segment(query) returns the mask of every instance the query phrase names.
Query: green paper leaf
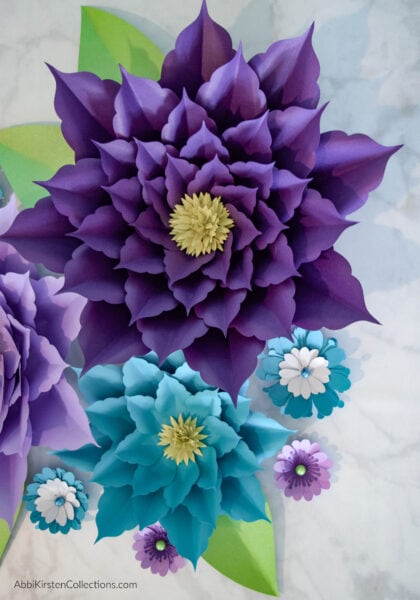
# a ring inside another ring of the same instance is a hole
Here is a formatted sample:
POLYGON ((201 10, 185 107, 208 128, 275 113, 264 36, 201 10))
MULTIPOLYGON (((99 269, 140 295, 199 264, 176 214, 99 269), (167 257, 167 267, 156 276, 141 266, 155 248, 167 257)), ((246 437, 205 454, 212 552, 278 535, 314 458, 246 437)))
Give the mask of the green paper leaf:
MULTIPOLYGON (((8 525, 4 520, 0 519, 0 560, 5 550, 11 536, 11 532, 8 525)), ((14 522, 15 524, 19 513, 21 506, 20 504, 15 515, 14 522)))
POLYGON ((48 180, 62 165, 74 162, 73 152, 64 139, 59 124, 29 124, 10 127, 0 130, 0 165, 3 169, 9 182, 24 208, 33 207, 37 200, 46 195, 39 186, 32 182, 36 180, 39 181, 48 180))
POLYGON ((122 19, 106 11, 97 8, 82 6, 82 15, 78 71, 91 71, 103 79, 111 79, 121 82, 119 64, 123 65, 131 74, 156 80, 160 77, 160 72, 163 60, 163 54, 155 44, 146 36, 133 26, 122 19))
MULTIPOLYGON (((230 579, 248 588, 273 596, 279 596, 277 583, 274 534, 272 523, 262 520, 252 522, 236 521, 224 515, 218 518, 216 530, 210 539, 208 548, 202 557, 217 570, 230 579)), ((270 509, 266 506, 267 515, 271 518, 270 509)))

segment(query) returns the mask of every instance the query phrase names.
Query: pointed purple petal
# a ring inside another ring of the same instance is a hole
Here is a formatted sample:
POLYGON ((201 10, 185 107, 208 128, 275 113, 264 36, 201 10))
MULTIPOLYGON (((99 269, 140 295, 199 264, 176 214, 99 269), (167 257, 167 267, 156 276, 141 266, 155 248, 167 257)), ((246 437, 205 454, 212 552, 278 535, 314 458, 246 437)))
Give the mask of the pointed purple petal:
POLYGON ((283 109, 293 104, 307 108, 313 108, 317 105, 319 98, 319 88, 317 82, 320 70, 319 63, 312 46, 313 25, 301 36, 276 42, 268 48, 267 52, 257 55, 251 59, 250 64, 257 74, 261 83, 261 87, 267 97, 268 104, 271 109, 283 109))
POLYGON ((153 243, 168 249, 173 249, 173 243, 170 237, 169 231, 152 207, 149 207, 141 213, 133 225, 143 238, 153 243))
POLYGON ((231 262, 229 272, 226 279, 226 287, 232 290, 245 289, 251 289, 251 280, 253 272, 253 253, 250 247, 246 247, 243 251, 234 253, 231 262))
POLYGON ((297 275, 294 263, 293 253, 287 242, 285 235, 280 234, 275 242, 271 244, 263 251, 255 254, 254 259, 254 276, 253 280, 256 285, 260 287, 265 287, 281 283, 290 277, 297 275))
POLYGON ((202 168, 198 170, 193 180, 188 185, 187 191, 190 196, 194 193, 198 194, 201 192, 208 192, 213 193, 213 186, 228 185, 234 182, 233 178, 226 166, 220 162, 219 158, 216 156, 210 161, 204 164, 202 168))
POLYGON ((121 251, 119 267, 124 268, 139 273, 145 273, 156 274, 164 272, 163 253, 161 248, 147 242, 141 238, 138 234, 135 233, 128 237, 121 251))
POLYGON ((239 162, 231 164, 229 167, 230 172, 236 177, 238 183, 247 185, 251 188, 257 187, 260 197, 266 200, 269 196, 273 180, 273 167, 274 163, 264 164, 249 161, 247 162, 239 162))
POLYGON ((215 131, 216 127, 214 122, 207 114, 205 109, 191 100, 184 88, 182 95, 182 99, 179 103, 169 115, 167 124, 163 127, 161 137, 164 142, 174 144, 178 147, 182 146, 191 136, 199 130, 204 122, 210 131, 215 131))
POLYGON ((282 222, 286 223, 293 216, 295 209, 299 206, 302 201, 304 191, 310 180, 297 178, 294 174, 286 170, 273 169, 273 183, 270 198, 268 203, 275 211, 282 222))
POLYGON ((55 109, 62 122, 62 131, 65 139, 75 152, 76 161, 82 158, 98 156, 98 151, 92 140, 99 142, 107 142, 113 138, 112 120, 114 113, 114 102, 119 86, 116 82, 109 80, 103 81, 93 74, 85 72, 75 73, 62 73, 50 66, 50 68, 56 80, 55 109))
POLYGON ((201 270, 204 275, 212 279, 226 284, 226 280, 230 267, 232 255, 233 235, 230 233, 223 247, 223 251, 215 252, 213 260, 201 270))
POLYGON ((186 193, 188 185, 193 179, 198 170, 196 166, 183 159, 176 158, 169 156, 165 172, 167 192, 167 203, 172 208, 178 203, 179 203, 186 193))
POLYGON ((216 253, 204 254, 198 257, 189 256, 174 245, 172 249, 165 250, 165 255, 164 262, 167 276, 168 276, 170 285, 186 277, 199 270, 213 259, 216 253))
POLYGON ((303 277, 295 279, 296 289, 295 299, 296 303, 296 313, 294 319, 295 324, 308 329, 314 330, 324 327, 335 329, 340 329, 355 321, 364 320, 377 323, 376 319, 367 311, 364 300, 361 286, 357 279, 351 274, 351 268, 348 262, 332 249, 322 253, 316 261, 302 265, 299 270, 303 277))
POLYGON ((12 528, 15 514, 22 497, 23 487, 25 482, 27 471, 27 455, 22 456, 15 454, 7 456, 0 452, 0 487, 1 491, 0 498, 0 518, 6 520, 10 529, 12 528))
POLYGON ((402 146, 387 147, 380 145, 367 136, 360 134, 348 135, 340 131, 332 131, 322 134, 318 151, 316 164, 312 173, 313 179, 313 186, 320 192, 322 196, 331 200, 342 215, 347 215, 362 206, 367 199, 369 193, 381 183, 388 159, 402 146))
POLYGON ((209 17, 205 1, 203 3, 198 18, 180 33, 176 41, 175 49, 166 56, 162 68, 161 84, 174 90, 180 95, 184 87, 192 97, 202 83, 209 80, 212 74, 217 68, 230 60, 234 54, 232 43, 229 33, 209 17))
POLYGON ((125 287, 126 291, 126 302, 131 314, 131 323, 141 318, 154 317, 159 315, 163 312, 169 311, 175 308, 179 304, 168 289, 167 278, 163 275, 147 275, 129 274, 127 280, 125 287))
POLYGON ((261 233, 255 242, 255 247, 262 251, 267 245, 272 243, 277 239, 280 232, 286 228, 286 227, 279 219, 275 211, 268 206, 263 202, 259 202, 253 217, 253 220, 258 229, 261 233))
POLYGON ((111 185, 122 178, 129 177, 132 173, 135 164, 136 148, 135 143, 120 139, 116 139, 104 144, 98 143, 95 144, 99 151, 102 168, 108 179, 108 184, 111 185))
POLYGON ((121 179, 111 186, 104 187, 111 197, 114 207, 119 211, 126 222, 130 224, 134 222, 138 218, 140 211, 144 206, 144 202, 142 200, 142 190, 137 176, 129 179, 121 179))
POLYGON ((184 147, 180 150, 180 158, 189 159, 206 162, 217 156, 223 160, 229 159, 229 154, 225 147, 222 144, 220 138, 212 133, 203 121, 201 129, 191 136, 184 147))
POLYGON ((250 245, 261 232, 256 228, 251 220, 242 212, 236 209, 235 206, 225 203, 225 206, 234 222, 234 227, 231 231, 233 238, 233 245, 232 247, 234 251, 241 250, 250 245))
POLYGON ((175 298, 183 305, 188 313, 198 303, 206 299, 208 295, 216 286, 216 282, 210 279, 202 277, 201 273, 196 273, 186 279, 181 280, 171 285, 171 289, 175 298))
POLYGON ((220 329, 225 336, 232 321, 239 312, 241 305, 247 294, 247 290, 237 290, 233 291, 228 289, 218 288, 202 303, 197 305, 194 309, 195 314, 199 317, 203 319, 206 324, 211 328, 215 328, 220 329))
POLYGON ((216 196, 220 196, 225 204, 230 203, 248 216, 252 215, 256 206, 257 194, 257 188, 251 188, 239 185, 232 185, 222 186, 217 185, 212 187, 212 193, 216 196))
POLYGON ((235 127, 228 129, 222 134, 222 138, 227 148, 235 161, 242 161, 251 160, 264 163, 271 162, 272 158, 271 146, 272 140, 271 134, 268 125, 268 111, 260 117, 242 122, 235 127))
POLYGON ((121 248, 127 235, 127 227, 120 214, 110 205, 100 207, 92 214, 87 216, 84 220, 81 225, 72 235, 85 242, 87 246, 96 251, 102 252, 107 256, 111 258, 119 258, 121 248))
POLYGON ((167 156, 166 147, 160 142, 155 141, 145 142, 137 141, 137 149, 136 164, 138 171, 139 182, 143 184, 145 180, 150 180, 162 174, 166 163, 167 156))

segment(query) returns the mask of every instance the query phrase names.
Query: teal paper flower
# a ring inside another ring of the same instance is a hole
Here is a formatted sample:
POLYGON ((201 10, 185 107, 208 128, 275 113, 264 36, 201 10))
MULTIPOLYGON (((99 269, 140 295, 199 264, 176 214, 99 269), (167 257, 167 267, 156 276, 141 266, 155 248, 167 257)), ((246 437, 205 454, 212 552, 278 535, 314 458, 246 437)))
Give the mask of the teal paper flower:
POLYGON ((81 528, 81 522, 84 518, 88 505, 88 498, 84 491, 83 483, 75 478, 74 474, 60 468, 54 469, 46 468, 34 476, 34 481, 27 486, 26 494, 23 499, 27 501, 27 508, 31 513, 30 518, 33 523, 37 523, 38 528, 42 530, 49 529, 52 534, 59 532, 66 534, 72 529, 77 530, 81 528))
POLYGON ((249 400, 241 392, 236 409, 228 394, 206 384, 197 372, 192 370, 185 361, 183 352, 173 353, 160 367, 155 353, 131 359, 122 366, 97 366, 80 378, 80 387, 90 405, 87 410, 93 434, 99 446, 88 445, 75 452, 58 452, 59 456, 77 467, 93 471, 92 479, 105 488, 99 502, 97 520, 98 538, 118 535, 137 526, 143 529, 159 521, 180 554, 195 563, 207 546, 219 515, 226 514, 232 518, 247 521, 266 519, 265 500, 260 484, 255 475, 263 458, 274 454, 284 443, 290 432, 273 420, 249 410, 249 400))
POLYGON ((322 331, 309 331, 296 327, 290 340, 284 337, 268 340, 268 353, 261 356, 261 362, 256 374, 261 380, 273 382, 269 387, 264 388, 275 405, 282 407, 282 412, 296 418, 312 416, 313 404, 316 408, 318 419, 330 414, 335 406, 341 407, 345 405, 336 392, 348 390, 351 384, 348 377, 350 370, 340 364, 346 357, 343 350, 337 346, 337 341, 333 338, 324 338, 322 331))

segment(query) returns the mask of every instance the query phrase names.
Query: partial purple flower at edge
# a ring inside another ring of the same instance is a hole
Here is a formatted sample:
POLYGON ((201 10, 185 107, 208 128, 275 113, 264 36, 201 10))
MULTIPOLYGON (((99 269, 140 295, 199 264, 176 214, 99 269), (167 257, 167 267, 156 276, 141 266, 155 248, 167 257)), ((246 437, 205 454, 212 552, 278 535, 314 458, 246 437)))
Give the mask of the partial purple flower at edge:
POLYGON ((184 558, 179 555, 176 549, 170 542, 166 530, 158 523, 155 524, 136 532, 134 536, 135 542, 132 547, 136 552, 135 556, 144 569, 150 568, 151 572, 155 574, 157 573, 161 576, 165 576, 170 571, 174 573, 186 564, 184 558))
POLYGON ((290 337, 292 323, 308 329, 341 328, 356 320, 376 321, 367 311, 359 282, 352 276, 350 264, 332 248, 340 234, 353 223, 344 218, 364 204, 369 194, 381 182, 387 160, 399 147, 383 147, 365 135, 347 135, 339 130, 320 134, 320 118, 325 107, 317 107, 319 64, 311 44, 312 28, 300 37, 276 42, 246 63, 241 50, 234 51, 229 33, 210 19, 204 2, 198 18, 179 35, 174 49, 165 58, 160 82, 134 76, 122 69, 122 85, 85 72, 65 74, 52 69, 57 85, 55 108, 62 121, 62 133, 75 152, 76 164, 62 167, 50 181, 42 183, 50 195, 19 215, 6 237, 31 260, 41 262, 54 271, 65 273, 66 289, 77 292, 89 299, 82 316, 81 344, 86 360, 86 369, 100 363, 119 363, 153 349, 161 359, 182 348, 189 363, 211 384, 228 391, 235 402, 239 388, 256 367, 257 357, 270 337, 290 337))

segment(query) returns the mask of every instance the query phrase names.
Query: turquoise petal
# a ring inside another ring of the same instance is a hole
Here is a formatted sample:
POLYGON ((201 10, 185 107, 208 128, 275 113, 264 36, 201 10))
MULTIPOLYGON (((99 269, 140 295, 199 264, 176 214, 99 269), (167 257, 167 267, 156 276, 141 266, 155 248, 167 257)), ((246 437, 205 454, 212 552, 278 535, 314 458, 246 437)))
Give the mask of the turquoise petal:
POLYGON ((185 411, 185 402, 191 395, 185 387, 177 380, 164 373, 161 381, 160 382, 156 394, 156 402, 155 407, 158 412, 169 417, 170 416, 179 417, 177 416, 185 411))
POLYGON ((350 373, 349 369, 343 366, 336 366, 331 369, 330 382, 329 380, 328 386, 333 388, 340 392, 345 391, 351 387, 351 383, 348 377, 350 373))
POLYGON ((128 485, 130 485, 136 468, 136 466, 129 464, 118 459, 115 452, 115 448, 110 448, 102 457, 95 467, 92 474, 91 480, 101 484, 106 487, 118 487, 128 485))
MULTIPOLYGON (((164 490, 164 498, 169 507, 174 508, 181 503, 190 491, 192 486, 196 483, 200 474, 198 466, 195 462, 189 461, 189 462, 186 466, 183 462, 176 466, 176 474, 172 481, 164 490)), ((165 459, 168 460, 175 465, 174 461, 170 459, 165 459)))
POLYGON ((146 467, 142 465, 138 466, 134 475, 132 484, 133 488, 133 495, 145 495, 169 485, 173 480, 176 474, 177 469, 174 461, 163 456, 153 464, 146 467))
POLYGON ((167 370, 173 372, 177 370, 181 365, 185 364, 185 358, 184 354, 180 349, 168 356, 162 364, 161 367, 163 370, 167 370))
POLYGON ((275 405, 280 407, 284 405, 291 398, 294 396, 288 391, 287 386, 284 386, 279 383, 276 383, 271 386, 263 389, 268 395, 272 401, 275 405))
POLYGON ((261 359, 261 363, 256 373, 259 378, 263 380, 279 380, 279 364, 283 357, 266 355, 261 359))
POLYGON ((219 461, 219 467, 223 477, 233 476, 237 478, 250 476, 257 470, 259 470, 259 464, 253 452, 249 448, 245 442, 241 440, 235 448, 224 456, 219 461))
POLYGON ((108 365, 104 366, 100 365, 91 369, 79 379, 79 387, 85 400, 90 403, 110 397, 119 397, 124 395, 124 386, 122 376, 122 371, 121 367, 114 365, 108 365))
POLYGON ((154 397, 138 395, 136 396, 127 397, 127 408, 131 417, 135 423, 138 431, 145 434, 156 435, 161 429, 161 424, 157 418, 155 411, 155 401, 154 397))
POLYGON ((218 466, 215 448, 207 447, 202 449, 203 456, 196 456, 196 462, 200 471, 200 475, 197 481, 198 486, 204 489, 214 488, 216 484, 218 476, 218 466))
POLYGON ((163 374, 159 367, 149 362, 143 358, 137 357, 133 357, 123 365, 123 379, 125 386, 127 395, 131 396, 135 395, 154 396, 158 385, 163 376, 163 374))
POLYGON ((221 493, 220 489, 212 489, 204 490, 194 486, 182 504, 187 507, 192 516, 202 523, 207 523, 215 527, 217 518, 220 512, 221 497, 221 493))
POLYGON ((260 413, 255 412, 250 414, 245 424, 241 427, 240 434, 249 447, 260 462, 265 458, 273 455, 285 444, 287 439, 292 432, 281 425, 276 421, 267 417, 260 413))
POLYGON ((219 457, 231 451, 238 443, 240 439, 234 429, 224 422, 215 417, 209 416, 203 422, 205 428, 202 432, 209 436, 203 441, 206 445, 214 447, 219 457))
POLYGON ((146 527, 155 523, 158 521, 168 513, 169 509, 164 500, 163 495, 163 490, 161 489, 154 492, 143 496, 141 495, 137 495, 132 498, 132 509, 138 524, 142 528, 146 527))
POLYGON ((128 435, 125 439, 120 442, 115 451, 118 458, 132 464, 140 464, 144 466, 148 466, 155 463, 163 453, 162 447, 158 446, 158 438, 149 436, 136 431, 128 435))
POLYGON ((136 519, 132 510, 132 499, 131 501, 132 490, 131 486, 125 486, 116 488, 111 487, 105 489, 99 500, 96 521, 98 532, 97 541, 104 537, 113 536, 118 536, 127 530, 133 529, 136 525, 136 519))
POLYGON ((169 539, 176 548, 179 554, 188 559, 196 566, 197 560, 205 550, 207 548, 209 539, 214 529, 212 525, 204 523, 193 517, 186 507, 180 505, 172 512, 163 517, 160 521, 167 531, 169 539))
POLYGON ((346 359, 346 355, 344 351, 339 347, 335 346, 328 349, 323 352, 323 356, 328 360, 330 369, 335 367, 339 364, 346 359))
POLYGON ((312 416, 312 399, 316 396, 312 396, 306 400, 301 396, 294 397, 291 393, 290 398, 284 410, 284 414, 288 414, 294 418, 308 417, 312 416))
POLYGON ((66 450, 54 452, 54 455, 59 457, 65 464, 87 472, 93 471, 94 467, 100 459, 105 450, 106 449, 90 444, 82 447, 75 451, 70 451, 66 450))
POLYGON ((250 399, 240 394, 237 399, 237 406, 234 405, 229 395, 221 391, 220 396, 222 400, 222 408, 223 420, 226 421, 237 431, 247 418, 249 414, 250 403, 250 399))
POLYGON ((203 419, 211 415, 214 416, 219 417, 221 412, 221 401, 217 390, 204 390, 188 397, 185 402, 185 409, 188 415, 202 419, 203 419))
POLYGON ((246 521, 253 521, 261 519, 267 519, 265 509, 265 498, 259 482, 255 476, 239 479, 228 477, 222 483, 222 509, 230 516, 234 519, 246 521))
POLYGON ((112 440, 117 442, 133 430, 134 424, 130 417, 126 407, 126 401, 124 397, 118 398, 108 398, 104 400, 95 402, 86 409, 87 414, 91 423, 112 440))
POLYGON ((199 372, 195 371, 189 367, 188 363, 185 362, 175 370, 174 376, 192 393, 194 393, 197 391, 202 391, 208 389, 212 389, 201 377, 199 372))
POLYGON ((318 413, 318 418, 322 418, 331 414, 334 407, 339 405, 340 402, 338 397, 334 390, 327 388, 325 393, 313 396, 313 400, 314 404, 317 409, 318 413))
POLYGON ((324 337, 321 331, 309 331, 306 336, 306 340, 305 345, 311 348, 318 349, 320 350, 322 348, 324 341, 324 337))
POLYGON ((288 352, 295 346, 294 342, 288 339, 283 337, 284 338, 276 338, 268 340, 267 344, 268 350, 274 351, 278 355, 282 355, 288 352))

